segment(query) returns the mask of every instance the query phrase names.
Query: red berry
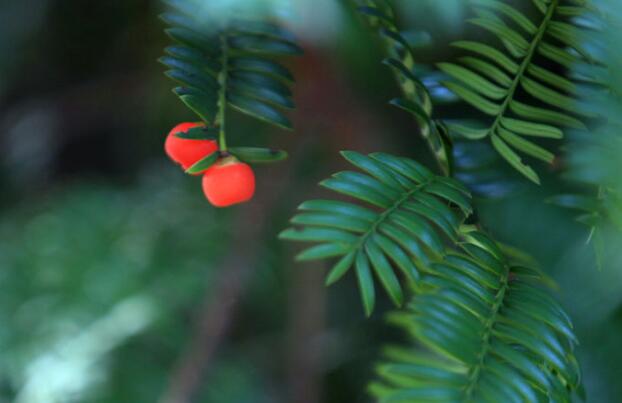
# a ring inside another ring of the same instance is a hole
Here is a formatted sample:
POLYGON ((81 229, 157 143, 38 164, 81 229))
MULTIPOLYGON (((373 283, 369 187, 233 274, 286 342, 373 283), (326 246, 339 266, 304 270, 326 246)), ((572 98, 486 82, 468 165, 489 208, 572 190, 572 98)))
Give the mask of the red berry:
POLYGON ((203 177, 202 184, 204 193, 210 203, 217 207, 225 207, 248 201, 253 197, 255 189, 255 176, 250 166, 237 160, 237 159, 230 157, 218 162, 209 168, 205 173, 203 177))
POLYGON ((165 142, 165 151, 171 160, 181 165, 184 170, 188 169, 197 162, 212 153, 218 150, 217 142, 214 140, 185 139, 175 136, 176 133, 184 133, 193 128, 198 127, 204 127, 204 123, 197 123, 187 122, 179 124, 172 129, 168 135, 165 142))

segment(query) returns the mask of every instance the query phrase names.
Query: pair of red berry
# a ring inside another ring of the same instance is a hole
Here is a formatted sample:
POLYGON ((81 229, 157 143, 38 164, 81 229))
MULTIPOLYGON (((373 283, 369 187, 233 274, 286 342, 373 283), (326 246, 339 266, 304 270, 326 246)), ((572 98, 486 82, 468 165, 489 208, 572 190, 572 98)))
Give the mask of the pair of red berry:
MULTIPOLYGON (((196 173, 196 175, 203 174, 202 185, 205 196, 211 204, 217 207, 225 207, 248 201, 253 197, 255 189, 255 176, 250 166, 240 161, 235 157, 222 152, 216 163, 211 166, 204 171, 196 173)), ((170 159, 181 165, 184 170, 188 170, 192 166, 206 157, 216 152, 220 153, 216 140, 196 139, 187 139, 179 137, 175 134, 188 132, 191 128, 204 127, 204 123, 181 123, 172 129, 166 139, 165 150, 170 159)))

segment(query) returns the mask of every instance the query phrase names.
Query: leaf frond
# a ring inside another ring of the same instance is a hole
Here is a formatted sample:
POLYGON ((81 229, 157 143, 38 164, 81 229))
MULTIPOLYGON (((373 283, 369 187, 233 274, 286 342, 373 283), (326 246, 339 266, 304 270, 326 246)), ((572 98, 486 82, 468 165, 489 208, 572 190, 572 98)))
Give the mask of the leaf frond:
POLYGON ((471 210, 469 191, 460 183, 452 179, 434 175, 426 168, 412 160, 381 153, 365 155, 350 151, 342 153, 346 159, 360 170, 339 172, 321 183, 323 187, 350 198, 358 203, 334 200, 313 200, 305 202, 299 207, 300 213, 291 219, 293 227, 281 233, 280 238, 288 240, 319 243, 298 255, 298 260, 311 260, 339 257, 337 262, 327 276, 327 284, 335 283, 354 266, 366 314, 371 315, 374 306, 375 294, 372 271, 395 305, 401 305, 404 299, 402 288, 398 279, 398 271, 409 281, 415 281, 432 261, 439 259, 446 254, 445 239, 457 240, 457 230, 471 210))
POLYGON ((224 122, 219 113, 227 106, 265 122, 290 130, 292 124, 281 110, 294 108, 289 84, 294 78, 287 68, 273 60, 274 56, 298 56, 302 51, 290 34, 276 24, 238 16, 219 19, 205 18, 201 10, 201 3, 191 0, 167 1, 171 10, 160 17, 170 26, 166 31, 176 44, 165 49, 167 55, 159 61, 170 69, 165 74, 182 85, 173 92, 209 126, 221 126, 224 122))
POLYGON ((488 138, 497 152, 516 170, 535 183, 539 183, 539 176, 524 160, 525 155, 551 164, 555 156, 536 143, 538 138, 559 139, 563 137, 562 128, 584 128, 583 120, 595 117, 590 111, 576 106, 577 82, 560 72, 568 69, 581 62, 599 64, 585 48, 582 38, 583 29, 572 17, 588 12, 588 7, 582 7, 569 0, 532 1, 541 13, 540 21, 533 21, 518 9, 498 0, 472 0, 477 17, 469 21, 496 38, 500 46, 496 47, 475 41, 458 41, 453 46, 469 51, 469 55, 461 58, 455 63, 441 63, 437 67, 451 78, 444 83, 448 89, 473 107, 489 117, 489 122, 486 127, 473 129, 459 125, 450 128, 454 134, 471 139, 488 138))
POLYGON ((417 291, 407 309, 390 315, 388 319, 424 347, 425 351, 414 346, 388 349, 386 361, 377 366, 377 378, 369 387, 370 393, 381 402, 540 402, 567 402, 579 387, 580 377, 578 366, 573 352, 576 341, 569 318, 558 303, 541 288, 546 282, 536 270, 514 265, 491 238, 475 229, 464 233, 460 251, 447 254, 441 262, 434 263, 428 273, 423 274, 417 285, 417 291))
POLYGON ((420 128, 421 134, 427 142, 429 147, 434 154, 441 171, 446 174, 451 173, 451 147, 444 136, 442 124, 433 120, 433 100, 429 90, 415 72, 417 67, 414 47, 418 44, 412 42, 407 39, 408 35, 400 30, 392 6, 388 1, 380 0, 361 0, 362 5, 358 9, 360 13, 366 16, 372 25, 378 28, 379 35, 383 40, 387 56, 382 62, 392 69, 402 92, 402 96, 392 100, 391 104, 410 113, 414 118, 420 128))

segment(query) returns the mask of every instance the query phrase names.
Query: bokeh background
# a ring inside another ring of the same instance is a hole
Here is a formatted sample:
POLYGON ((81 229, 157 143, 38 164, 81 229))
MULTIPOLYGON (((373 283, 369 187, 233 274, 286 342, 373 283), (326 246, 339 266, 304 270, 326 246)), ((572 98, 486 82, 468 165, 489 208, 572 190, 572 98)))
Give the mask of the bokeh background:
MULTIPOLYGON (((196 119, 174 96, 157 60, 168 41, 158 16, 165 8, 158 0, 0 0, 0 318, 0 402, 30 403, 91 402, 131 403, 192 401, 213 403, 324 402, 367 402, 365 387, 383 344, 400 341, 402 336, 386 326, 382 314, 391 308, 385 299, 371 320, 364 319, 353 277, 326 290, 323 286, 324 266, 292 263, 296 248, 276 240, 300 201, 323 194, 314 184, 346 165, 338 155, 340 149, 393 152, 430 163, 429 153, 408 116, 386 104, 398 91, 388 70, 382 66, 379 42, 345 0, 296 1, 286 20, 305 48, 305 56, 288 62, 296 77, 295 132, 281 132, 236 114, 231 120, 231 143, 242 145, 264 145, 287 149, 292 157, 281 165, 257 168, 258 192, 253 204, 217 211, 203 199, 198 178, 185 176, 163 156, 163 137, 177 122, 196 119)), ((458 144, 456 151, 465 180, 476 191, 480 218, 498 238, 528 251, 557 283, 556 293, 573 317, 581 343, 578 351, 590 402, 618 402, 622 393, 622 276, 617 235, 606 229, 601 264, 597 265, 586 227, 574 222, 572 213, 544 203, 544 199, 565 189, 557 168, 538 166, 546 185, 538 188, 511 174, 483 144, 458 144)), ((463 0, 402 1, 404 26, 430 31, 433 45, 421 49, 422 64, 454 58, 449 41, 475 32, 465 23, 469 10, 463 0)), ((467 117, 470 109, 453 105, 439 109, 467 117)), ((451 103, 450 95, 437 88, 438 99, 451 103)))

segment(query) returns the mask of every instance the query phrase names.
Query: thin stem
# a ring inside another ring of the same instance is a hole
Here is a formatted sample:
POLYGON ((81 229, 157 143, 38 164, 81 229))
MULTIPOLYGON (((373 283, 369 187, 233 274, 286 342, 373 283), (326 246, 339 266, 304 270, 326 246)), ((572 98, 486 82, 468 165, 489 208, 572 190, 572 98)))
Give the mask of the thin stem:
MULTIPOLYGON (((395 76, 405 98, 419 104, 430 118, 430 122, 425 122, 419 119, 417 119, 422 135, 434 157, 440 171, 442 175, 451 176, 451 167, 449 151, 441 139, 440 135, 432 125, 431 120, 433 108, 432 101, 427 88, 423 85, 419 85, 412 80, 402 77, 396 71, 395 76)), ((394 50, 394 42, 390 39, 384 39, 385 47, 389 55, 393 56, 400 60, 404 66, 414 74, 415 60, 413 49, 408 45, 401 53, 394 50)), ((387 29, 399 33, 399 29, 395 20, 395 14, 391 6, 388 2, 384 2, 384 7, 380 5, 375 1, 370 1, 369 5, 377 7, 383 11, 388 19, 382 22, 387 29)))
POLYGON ((218 141, 220 152, 227 152, 226 134, 226 113, 227 101, 226 96, 227 86, 229 57, 227 37, 226 33, 220 34, 222 57, 222 68, 218 75, 219 90, 218 111, 216 119, 216 123, 219 128, 219 136, 218 141))

